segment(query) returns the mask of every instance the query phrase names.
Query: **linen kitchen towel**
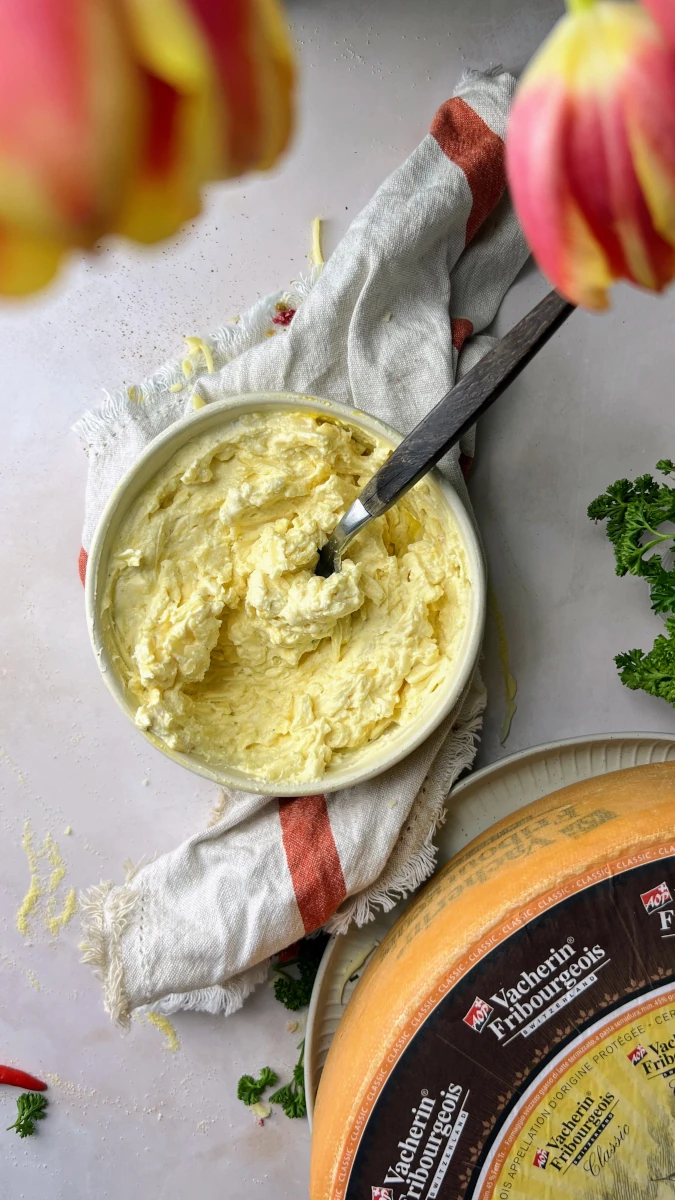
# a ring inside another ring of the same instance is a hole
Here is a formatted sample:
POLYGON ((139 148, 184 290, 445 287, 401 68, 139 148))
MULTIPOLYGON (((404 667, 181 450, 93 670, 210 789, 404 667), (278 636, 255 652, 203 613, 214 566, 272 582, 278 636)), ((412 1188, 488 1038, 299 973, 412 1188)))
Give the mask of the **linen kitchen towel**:
MULTIPOLYGON (((258 301, 240 320, 190 342, 188 363, 177 359, 134 388, 109 395, 100 410, 86 414, 75 428, 90 455, 81 573, 96 524, 111 490, 147 443, 170 424, 189 418, 195 406, 245 392, 288 391, 316 395, 369 411, 406 433, 489 348, 493 340, 482 334, 529 253, 506 193, 503 140, 515 80, 497 69, 485 75, 469 73, 435 115, 430 132, 406 162, 387 179, 352 225, 324 268, 315 265, 309 279, 258 301)), ((168 1014, 182 1008, 231 1013, 266 975, 270 956, 318 927, 343 932, 352 920, 361 924, 418 886, 435 868, 434 838, 452 782, 472 761, 484 703, 483 689, 477 677, 448 719, 413 754, 385 774, 361 786, 324 795, 281 800, 262 795, 229 793, 220 820, 171 852, 130 872, 124 884, 100 883, 82 897, 85 937, 84 956, 103 980, 106 1008, 120 1025, 141 1005, 168 1014)), ((446 457, 441 467, 471 510, 462 472, 472 454, 471 439, 446 457)))

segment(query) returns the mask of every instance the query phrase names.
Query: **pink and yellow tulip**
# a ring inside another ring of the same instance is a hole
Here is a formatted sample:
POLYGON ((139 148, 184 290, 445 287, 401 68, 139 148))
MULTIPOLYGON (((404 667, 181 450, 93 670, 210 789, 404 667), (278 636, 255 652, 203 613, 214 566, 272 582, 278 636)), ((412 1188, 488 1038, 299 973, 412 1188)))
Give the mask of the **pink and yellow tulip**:
POLYGON ((152 242, 171 234, 200 210, 200 190, 206 182, 272 166, 287 144, 292 118, 293 62, 287 33, 277 0, 3 0, 3 35, 0 41, 0 294, 21 294, 42 286, 52 277, 69 246, 90 247, 105 233, 120 233, 141 242, 152 242))
MULTIPOLYGON (((568 0, 568 10, 527 68, 515 97, 507 137, 507 166, 512 195, 518 216, 537 262, 556 288, 573 302, 595 310, 607 307, 607 289, 620 278, 658 292, 675 276, 675 53, 648 12, 636 4, 599 0, 568 0)), ((652 0, 652 5, 665 4, 667 0, 652 0)))
POLYGON ((675 0, 642 0, 645 7, 649 10, 656 21, 671 44, 675 46, 675 0))

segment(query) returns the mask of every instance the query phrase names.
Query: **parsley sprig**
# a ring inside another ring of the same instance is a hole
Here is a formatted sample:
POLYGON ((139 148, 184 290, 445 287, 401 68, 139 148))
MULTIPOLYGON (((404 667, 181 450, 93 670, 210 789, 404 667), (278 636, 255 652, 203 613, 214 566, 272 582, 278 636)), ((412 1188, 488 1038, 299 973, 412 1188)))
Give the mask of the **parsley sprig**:
POLYGON ((17 1118, 14 1124, 8 1127, 8 1131, 14 1129, 22 1139, 35 1133, 35 1121, 42 1120, 46 1116, 47 1098, 40 1092, 27 1092, 20 1095, 17 1099, 17 1118))
MULTIPOLYGON (((296 946, 278 956, 273 968, 277 975, 273 987, 276 999, 291 1011, 297 1011, 309 1004, 314 983, 328 939, 327 935, 320 934, 316 937, 301 940, 296 946)), ((291 1081, 268 1098, 270 1103, 279 1104, 289 1118, 305 1117, 307 1112, 304 1078, 304 1052, 305 1044, 304 1040, 297 1046, 300 1052, 299 1059, 293 1070, 291 1081)), ((239 1079, 237 1091, 238 1098, 250 1106, 258 1102, 266 1087, 273 1086, 278 1082, 277 1075, 268 1067, 264 1067, 257 1081, 252 1075, 244 1075, 239 1079)))
POLYGON ((263 1092, 269 1087, 275 1086, 279 1078, 270 1067, 263 1067, 257 1080, 250 1073, 239 1078, 237 1089, 237 1096, 245 1105, 250 1106, 260 1101, 263 1092))
POLYGON ((300 1055, 297 1063, 293 1070, 292 1080, 270 1097, 270 1102, 280 1104, 288 1118, 295 1118, 307 1116, 306 1097, 304 1079, 304 1051, 305 1043, 304 1038, 299 1045, 300 1055))
POLYGON ((291 1011, 297 1011, 309 1004, 313 986, 321 959, 328 939, 325 934, 309 939, 303 939, 298 944, 296 956, 274 964, 273 969, 277 975, 273 986, 276 999, 291 1011), (291 973, 290 968, 295 968, 297 974, 291 973))
MULTIPOLYGON (((626 479, 618 480, 588 506, 588 516, 595 521, 606 520, 606 533, 614 549, 617 575, 629 574, 645 578, 649 585, 652 610, 665 616, 666 633, 658 635, 651 650, 647 652, 635 649, 618 654, 615 659, 622 683, 633 690, 642 690, 675 705, 675 567, 665 568, 661 551, 671 549, 675 540, 675 534, 661 528, 664 524, 675 521, 675 488, 644 474, 632 482, 626 479)), ((668 459, 658 461, 656 469, 666 476, 675 473, 675 463, 668 459)))

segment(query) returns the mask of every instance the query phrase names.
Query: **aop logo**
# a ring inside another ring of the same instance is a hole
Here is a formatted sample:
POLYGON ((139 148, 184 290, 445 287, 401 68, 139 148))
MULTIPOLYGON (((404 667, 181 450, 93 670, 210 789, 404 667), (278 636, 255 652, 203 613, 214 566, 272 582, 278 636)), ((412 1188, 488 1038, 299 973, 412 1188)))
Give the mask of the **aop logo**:
POLYGON ((371 1200, 394 1200, 394 1194, 393 1189, 379 1186, 377 1187, 373 1186, 371 1190, 372 1195, 371 1200))
POLYGON ((535 1167, 544 1169, 547 1164, 549 1153, 547 1150, 539 1148, 535 1152, 533 1161, 535 1167))
POLYGON ((463 1019, 464 1023, 468 1025, 475 1031, 479 1033, 483 1030, 494 1010, 492 1006, 477 996, 471 1007, 463 1019))
POLYGON ((647 1056, 647 1052, 645 1048, 638 1044, 634 1049, 628 1052, 627 1057, 632 1065, 636 1065, 647 1056))
POLYGON ((672 897, 667 884, 664 882, 656 887, 640 895, 640 897, 646 912, 651 913, 658 910, 668 903, 672 902, 672 897))

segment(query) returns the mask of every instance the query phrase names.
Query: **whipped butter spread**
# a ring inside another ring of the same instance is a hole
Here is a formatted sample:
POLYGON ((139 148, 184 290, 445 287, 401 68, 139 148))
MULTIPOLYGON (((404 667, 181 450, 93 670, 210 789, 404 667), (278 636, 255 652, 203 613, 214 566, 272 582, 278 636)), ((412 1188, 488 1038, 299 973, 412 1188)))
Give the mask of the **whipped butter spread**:
POLYGON ((105 640, 136 712, 136 723, 176 751, 192 753, 210 765, 237 768, 262 781, 309 782, 425 714, 453 668, 468 613, 470 588, 462 542, 436 485, 424 479, 384 516, 371 523, 348 547, 342 571, 325 580, 313 574, 318 549, 392 448, 373 434, 321 415, 281 411, 249 415, 195 438, 174 455, 131 506, 113 546, 102 612, 105 640))

